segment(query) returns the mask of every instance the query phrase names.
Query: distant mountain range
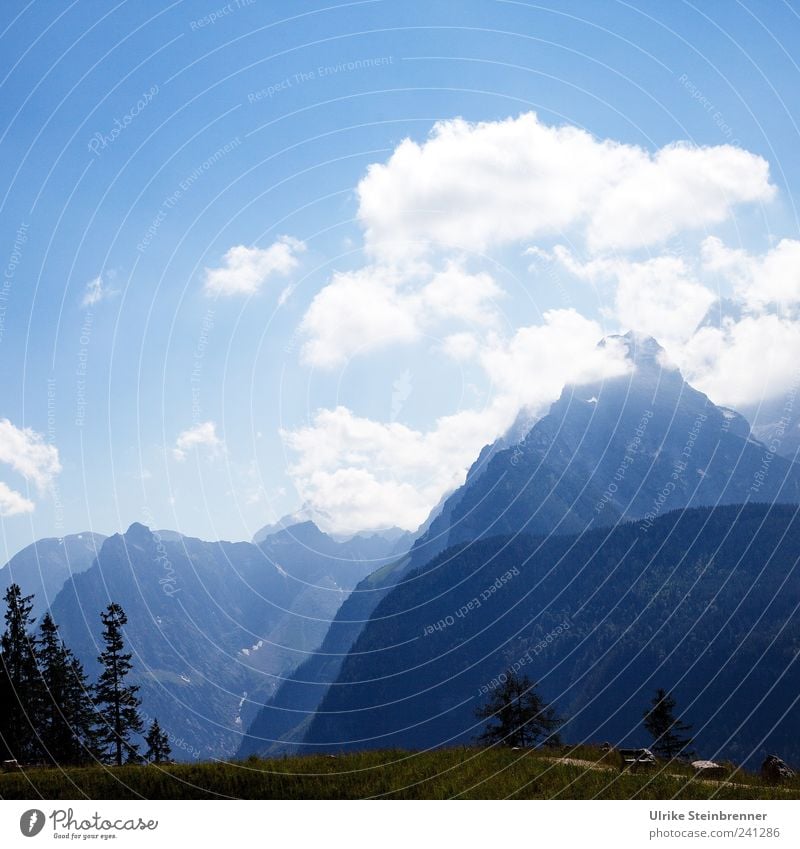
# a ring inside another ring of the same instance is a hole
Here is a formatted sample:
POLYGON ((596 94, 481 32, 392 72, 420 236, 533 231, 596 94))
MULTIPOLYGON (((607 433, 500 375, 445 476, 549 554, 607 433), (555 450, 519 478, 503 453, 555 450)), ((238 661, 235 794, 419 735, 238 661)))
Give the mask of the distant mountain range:
POLYGON ((640 522, 566 536, 534 537, 522 534, 490 538, 455 546, 410 576, 383 599, 351 649, 305 732, 302 751, 334 751, 370 748, 422 749, 468 742, 481 732, 474 713, 510 666, 538 681, 538 690, 567 720, 562 737, 571 742, 608 741, 616 745, 646 745, 641 716, 658 686, 673 691, 684 719, 693 725, 696 749, 704 756, 758 764, 768 752, 776 751, 791 762, 800 762, 796 709, 800 683, 800 515, 796 506, 752 504, 669 512, 646 527, 640 522))
POLYGON ((676 508, 762 501, 800 503, 800 468, 783 457, 769 457, 765 446, 751 437, 749 423, 738 413, 716 405, 684 381, 679 371, 665 363, 663 351, 653 339, 629 334, 622 338, 634 368, 630 375, 594 384, 567 387, 548 413, 518 443, 493 452, 482 470, 451 496, 421 544, 422 556, 415 556, 414 564, 421 567, 435 549, 483 537, 523 532, 535 534, 575 533, 592 526, 613 524, 622 520, 657 516, 676 508))
MULTIPOLYGON (((357 647, 375 632, 379 620, 397 636, 394 614, 381 618, 419 579, 432 559, 445 552, 463 562, 465 545, 492 538, 571 536, 636 520, 643 535, 664 516, 678 509, 758 502, 800 504, 800 468, 752 437, 747 420, 737 412, 714 405, 706 396, 686 383, 653 339, 629 334, 616 340, 626 346, 631 374, 597 383, 566 387, 547 415, 529 427, 523 417, 505 437, 482 451, 462 487, 445 500, 407 556, 363 581, 339 613, 320 651, 299 668, 257 715, 239 753, 284 751, 327 742, 353 739, 348 723, 358 712, 329 718, 315 711, 338 710, 351 686, 357 647)), ((366 699, 375 699, 386 687, 382 673, 366 699)), ((402 741, 393 737, 393 744, 414 746, 420 742, 412 734, 402 741)), ((422 623, 412 614, 406 624, 419 630, 422 623)), ((371 658, 383 664, 383 649, 371 658)), ((378 666, 373 663, 369 673, 375 679, 378 666)))
POLYGON ((0 571, 0 594, 4 594, 6 589, 13 583, 19 584, 25 593, 35 595, 33 613, 39 618, 47 609, 70 576, 79 574, 90 568, 105 539, 102 535, 89 532, 57 538, 46 538, 33 543, 16 554, 0 571))
POLYGON ((49 603, 65 639, 94 675, 100 634, 99 613, 111 599, 124 605, 146 719, 156 716, 173 739, 173 753, 180 759, 382 746, 425 747, 469 740, 477 734, 473 714, 479 695, 504 668, 526 656, 525 671, 541 682, 543 695, 569 717, 565 738, 641 742, 640 714, 655 687, 673 688, 706 753, 746 759, 768 744, 800 759, 784 717, 799 689, 795 661, 800 643, 795 567, 800 551, 795 506, 800 503, 800 466, 792 462, 793 431, 784 423, 786 403, 764 413, 756 433, 772 440, 768 446, 756 438, 743 415, 715 404, 685 382, 653 339, 629 334, 614 341, 626 347, 630 374, 601 382, 568 387, 538 422, 524 412, 505 436, 482 450, 461 488, 442 500, 416 535, 395 530, 341 540, 321 532, 304 509, 258 531, 252 543, 207 542, 137 525, 107 539, 88 534, 40 542, 19 553, 1 573, 37 594, 37 614, 49 603))
POLYGON ((380 602, 402 578, 408 569, 410 558, 406 555, 377 570, 361 581, 336 613, 320 647, 280 684, 275 693, 257 713, 238 751, 240 758, 256 753, 281 754, 296 750, 306 734, 308 725, 333 682, 337 680, 343 661, 380 602))
POLYGON ((784 395, 777 398, 745 410, 748 418, 752 423, 752 435, 766 445, 773 452, 796 463, 800 449, 800 387, 795 387, 784 395))
POLYGON ((58 540, 43 540, 19 553, 0 573, 37 596, 37 615, 43 613, 48 599, 63 638, 95 677, 100 643, 100 612, 112 600, 121 602, 129 618, 125 639, 134 654, 135 677, 140 685, 145 719, 156 717, 173 739, 174 756, 179 759, 222 757, 233 755, 255 708, 269 698, 278 683, 321 642, 337 609, 360 579, 382 565, 399 540, 370 536, 337 543, 308 521, 268 536, 257 546, 250 543, 205 542, 168 531, 153 532, 139 523, 106 539, 89 533, 58 540))

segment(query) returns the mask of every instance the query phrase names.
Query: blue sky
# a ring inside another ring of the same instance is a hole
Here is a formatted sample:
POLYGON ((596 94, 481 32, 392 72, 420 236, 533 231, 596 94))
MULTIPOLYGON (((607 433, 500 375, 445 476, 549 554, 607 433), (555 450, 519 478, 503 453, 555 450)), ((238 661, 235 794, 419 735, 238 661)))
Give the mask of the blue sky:
POLYGON ((137 520, 207 538, 242 538, 306 501, 322 525, 338 531, 416 523, 522 406, 540 415, 564 381, 598 368, 611 375, 620 364, 592 362, 591 344, 606 331, 664 329, 667 352, 693 381, 721 403, 746 407, 790 390, 800 349, 794 311, 800 298, 796 281, 800 10, 796 3, 428 2, 124 2, 9 2, 2 10, 0 165, 2 247, 0 491, 4 559, 33 539, 91 529, 109 534, 137 520), (746 319, 694 335, 698 319, 720 295, 744 304, 746 319), (681 140, 690 155, 658 158, 659 151, 681 140), (551 145, 553 157, 528 161, 528 152, 551 145), (753 374, 753 352, 773 343, 753 374))

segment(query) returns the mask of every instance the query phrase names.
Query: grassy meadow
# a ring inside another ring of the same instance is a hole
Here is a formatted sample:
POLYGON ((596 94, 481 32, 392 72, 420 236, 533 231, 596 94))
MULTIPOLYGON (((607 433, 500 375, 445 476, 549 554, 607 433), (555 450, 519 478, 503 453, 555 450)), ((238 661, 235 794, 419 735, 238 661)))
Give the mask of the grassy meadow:
POLYGON ((454 748, 428 752, 374 751, 330 756, 316 755, 266 759, 253 758, 237 762, 57 769, 33 768, 20 773, 0 774, 0 799, 193 799, 230 798, 253 799, 501 799, 800 799, 800 777, 780 787, 769 786, 756 776, 730 766, 727 778, 718 781, 696 780, 690 767, 676 762, 660 764, 650 771, 633 774, 619 770, 615 754, 584 746, 542 750, 514 751, 507 749, 454 748))

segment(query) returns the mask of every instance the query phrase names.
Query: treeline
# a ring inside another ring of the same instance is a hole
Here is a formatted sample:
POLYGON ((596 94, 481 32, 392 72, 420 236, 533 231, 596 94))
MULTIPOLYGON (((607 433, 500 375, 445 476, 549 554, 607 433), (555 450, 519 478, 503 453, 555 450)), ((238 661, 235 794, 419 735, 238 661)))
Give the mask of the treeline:
MULTIPOLYGON (((546 703, 536 691, 536 684, 526 675, 520 676, 512 667, 497 677, 498 688, 492 696, 475 710, 476 718, 488 720, 477 742, 492 746, 499 745, 516 749, 531 748, 541 744, 552 746, 563 745, 558 731, 564 722, 552 706, 546 703)), ((665 760, 693 757, 694 752, 688 748, 694 740, 686 734, 691 731, 691 726, 675 715, 676 701, 665 689, 659 688, 643 716, 643 725, 653 739, 652 752, 665 760)))
POLYGON ((49 612, 45 613, 37 630, 32 613, 33 595, 24 596, 18 584, 12 584, 5 593, 5 625, 0 642, 0 759, 21 764, 80 765, 98 762, 112 764, 151 762, 162 763, 171 755, 168 737, 155 719, 144 738, 147 748, 143 756, 135 739, 144 731, 137 686, 127 679, 132 669, 131 654, 126 652, 122 630, 128 620, 120 604, 110 603, 101 614, 103 650, 97 659, 103 668, 97 682, 90 683, 81 663, 60 638, 57 626, 49 612))

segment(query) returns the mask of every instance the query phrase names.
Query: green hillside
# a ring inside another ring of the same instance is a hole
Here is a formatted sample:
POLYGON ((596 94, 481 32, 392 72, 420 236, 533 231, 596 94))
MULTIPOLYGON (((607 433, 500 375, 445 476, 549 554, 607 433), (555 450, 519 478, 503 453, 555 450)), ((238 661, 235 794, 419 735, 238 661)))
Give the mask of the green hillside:
POLYGON ((180 764, 164 767, 142 766, 28 770, 24 775, 0 774, 0 799, 54 799, 189 799, 212 798, 285 799, 361 799, 368 798, 433 799, 469 798, 474 799, 800 799, 800 777, 780 787, 769 786, 756 776, 730 767, 727 779, 718 781, 696 780, 688 766, 673 763, 660 765, 650 772, 635 774, 619 771, 615 755, 590 747, 563 747, 558 749, 518 751, 506 749, 455 748, 419 753, 399 750, 362 752, 336 756, 319 755, 268 760, 252 758, 244 762, 180 764))

